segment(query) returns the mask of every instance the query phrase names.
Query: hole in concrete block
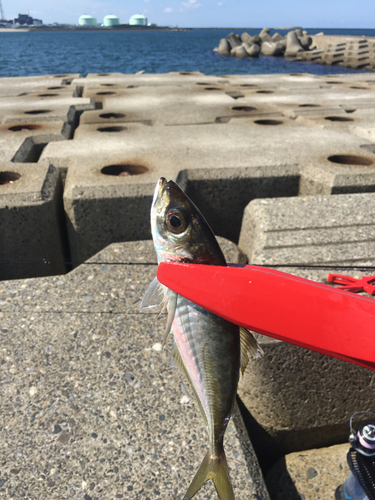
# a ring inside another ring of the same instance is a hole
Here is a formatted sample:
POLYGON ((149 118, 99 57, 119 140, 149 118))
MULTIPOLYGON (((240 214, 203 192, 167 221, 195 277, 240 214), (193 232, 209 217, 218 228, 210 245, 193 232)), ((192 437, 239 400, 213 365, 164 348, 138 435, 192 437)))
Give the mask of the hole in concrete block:
POLYGON ((256 91, 256 93, 267 94, 275 93, 273 92, 275 91, 267 90, 260 90, 256 91))
POLYGON ((195 84, 200 85, 210 85, 210 83, 204 82, 198 82, 195 84))
POLYGON ((302 76, 302 74, 298 73, 290 73, 289 76, 302 76))
POLYGON ((24 112, 24 114, 34 115, 41 114, 46 114, 51 112, 51 110, 46 110, 40 109, 42 110, 32 110, 24 112))
POLYGON ((25 96, 30 94, 26 92, 22 93, 21 93, 16 96, 25 96))
POLYGON ((50 97, 57 96, 60 94, 52 93, 47 93, 45 94, 39 94, 38 97, 50 97))
POLYGON ((257 108, 249 106, 235 106, 231 108, 231 109, 235 111, 240 111, 249 112, 257 109, 257 108))
POLYGON ((107 73, 98 73, 97 76, 102 76, 100 77, 109 76, 111 75, 107 73))
POLYGON ((137 85, 129 85, 125 88, 132 89, 140 87, 137 85))
POLYGON ((116 86, 116 84, 110 83, 106 83, 104 84, 100 84, 100 86, 110 87, 115 86, 116 86))
POLYGON ((351 89, 366 90, 370 90, 370 88, 369 87, 357 86, 350 86, 351 89))
POLYGON ((328 81, 325 83, 330 84, 343 84, 343 82, 339 81, 328 81))
POLYGON ((117 119, 124 118, 126 115, 122 113, 116 113, 112 112, 114 113, 104 113, 99 115, 100 118, 107 119, 117 119))
POLYGON ((45 147, 47 146, 47 142, 42 142, 38 143, 42 136, 35 136, 33 137, 27 137, 22 144, 14 156, 11 161, 15 163, 37 163, 45 147))
POLYGON ((242 84, 239 86, 244 87, 250 88, 253 87, 258 87, 258 85, 256 84, 242 84))
POLYGON ((127 127, 121 126, 111 126, 107 127, 101 127, 97 128, 97 131, 102 132, 120 132, 124 130, 127 130, 127 127))
POLYGON ((255 120, 254 123, 259 125, 274 126, 278 125, 283 124, 283 121, 277 120, 267 119, 264 119, 260 120, 255 120))
POLYGON ((191 75, 195 73, 191 72, 181 72, 178 74, 183 75, 191 75))
POLYGON ((35 130, 41 128, 41 125, 33 124, 20 124, 16 125, 9 127, 8 128, 9 131, 17 132, 22 131, 26 131, 35 130))
POLYGON ((329 161, 333 163, 347 165, 371 166, 373 163, 370 159, 363 157, 355 155, 349 155, 343 154, 341 155, 333 155, 329 157, 328 158, 329 161))
POLYGON ((224 89, 217 87, 205 87, 204 90, 211 91, 221 91, 224 89))
POLYGON ((47 90, 58 90, 66 88, 66 86, 50 86, 52 87, 47 87, 47 90))
POLYGON ((300 104, 299 107, 321 107, 321 105, 317 104, 300 104))
POLYGON ((0 170, 0 185, 10 184, 18 180, 21 176, 19 173, 6 171, 2 172, 0 170))
POLYGON ((97 92, 96 95, 115 95, 116 93, 117 92, 107 91, 105 92, 97 92))
POLYGON ((118 164, 116 165, 110 165, 102 168, 101 173, 105 175, 120 176, 140 175, 145 173, 149 170, 146 166, 131 164, 118 164))
POLYGON ((323 119, 334 122, 350 122, 355 121, 351 118, 340 116, 328 116, 323 119))
POLYGON ((229 123, 229 122, 231 118, 232 117, 227 116, 225 117, 216 117, 215 119, 215 123, 229 123))
POLYGON ((59 75, 54 75, 54 78, 59 78, 66 77, 69 75, 65 74, 57 74, 59 75))

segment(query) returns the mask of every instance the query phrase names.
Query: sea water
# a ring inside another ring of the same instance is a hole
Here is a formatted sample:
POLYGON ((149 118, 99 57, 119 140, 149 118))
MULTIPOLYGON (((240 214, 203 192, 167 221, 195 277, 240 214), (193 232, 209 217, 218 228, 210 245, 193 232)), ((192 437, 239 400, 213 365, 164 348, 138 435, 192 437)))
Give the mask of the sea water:
MULTIPOLYGON (((229 34, 229 29, 195 29, 188 31, 97 31, 7 32, 3 29, 0 33, 0 77, 37 75, 44 74, 80 73, 85 76, 89 73, 115 72, 130 73, 141 71, 148 73, 165 73, 173 71, 198 71, 211 75, 240 74, 299 73, 306 72, 316 74, 348 73, 357 71, 340 67, 289 61, 282 57, 260 56, 254 59, 247 58, 243 59, 220 56, 212 50, 219 45, 219 40, 229 34)), ((375 36, 375 30, 324 30, 325 34, 337 34, 362 36, 375 36)), ((245 30, 252 35, 259 33, 259 29, 245 30)), ((313 29, 308 32, 313 34, 323 30, 313 29)), ((240 35, 243 30, 232 30, 240 35)), ((278 30, 282 35, 288 31, 278 30)))

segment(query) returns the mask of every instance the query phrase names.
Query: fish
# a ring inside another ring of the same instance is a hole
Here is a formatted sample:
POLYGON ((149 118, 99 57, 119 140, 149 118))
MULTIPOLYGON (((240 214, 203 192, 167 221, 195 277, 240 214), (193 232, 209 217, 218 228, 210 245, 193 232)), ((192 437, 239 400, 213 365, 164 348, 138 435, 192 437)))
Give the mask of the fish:
MULTIPOLYGON (((141 309, 164 303, 168 313, 167 322, 163 342, 163 348, 172 329, 174 340, 171 356, 174 366, 179 368, 187 380, 196 399, 208 433, 209 441, 209 450, 182 500, 190 500, 208 480, 212 479, 220 500, 235 500, 223 443, 224 435, 233 410, 240 373, 244 371, 250 358, 257 358, 262 355, 262 351, 252 333, 215 315, 164 286, 155 278, 148 288, 142 301, 141 309)), ((226 260, 212 230, 197 207, 174 181, 161 177, 156 185, 151 208, 151 230, 158 262, 167 261, 222 266, 226 266, 226 260)))

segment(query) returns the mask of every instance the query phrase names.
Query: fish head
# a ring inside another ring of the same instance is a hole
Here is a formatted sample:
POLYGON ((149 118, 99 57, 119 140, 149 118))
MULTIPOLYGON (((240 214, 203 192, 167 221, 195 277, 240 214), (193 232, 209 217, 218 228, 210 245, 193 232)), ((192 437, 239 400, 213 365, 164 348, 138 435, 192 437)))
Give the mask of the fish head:
POLYGON ((151 226, 155 249, 158 255, 158 261, 172 261, 220 265, 226 265, 226 261, 213 233, 210 227, 196 206, 175 182, 169 181, 162 177, 159 180, 155 189, 151 210, 151 226))

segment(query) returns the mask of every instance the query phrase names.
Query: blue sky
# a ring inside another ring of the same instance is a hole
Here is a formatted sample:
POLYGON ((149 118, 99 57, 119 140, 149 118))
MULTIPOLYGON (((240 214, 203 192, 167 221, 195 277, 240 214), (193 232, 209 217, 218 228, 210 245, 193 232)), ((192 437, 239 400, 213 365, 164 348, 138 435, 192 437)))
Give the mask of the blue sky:
POLYGON ((119 0, 1 0, 6 19, 17 17, 18 13, 27 13, 36 18, 40 18, 46 23, 58 22, 76 24, 80 15, 84 13, 95 16, 98 22, 102 22, 103 17, 108 14, 115 14, 120 18, 120 22, 127 23, 131 15, 139 13, 147 16, 149 22, 161 25, 188 27, 285 27, 293 26, 331 28, 375 28, 375 0, 247 0, 131 0, 125 1, 119 0))

